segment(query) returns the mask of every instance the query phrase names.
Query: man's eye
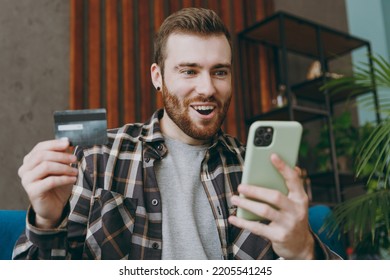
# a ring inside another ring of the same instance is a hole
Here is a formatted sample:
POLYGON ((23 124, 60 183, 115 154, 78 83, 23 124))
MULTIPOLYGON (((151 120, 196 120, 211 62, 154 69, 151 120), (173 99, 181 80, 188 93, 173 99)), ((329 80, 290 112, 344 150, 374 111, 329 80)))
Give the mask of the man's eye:
POLYGON ((193 70, 185 70, 182 72, 186 75, 194 75, 197 73, 193 70))
POLYGON ((226 76, 228 74, 227 71, 223 70, 218 70, 220 71, 216 71, 215 74, 217 76, 226 76))

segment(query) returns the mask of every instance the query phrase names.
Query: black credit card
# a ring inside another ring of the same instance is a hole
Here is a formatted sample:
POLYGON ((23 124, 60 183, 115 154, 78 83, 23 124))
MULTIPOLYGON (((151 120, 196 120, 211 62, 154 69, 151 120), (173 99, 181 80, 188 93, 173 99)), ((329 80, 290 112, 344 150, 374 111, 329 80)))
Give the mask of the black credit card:
POLYGON ((107 144, 108 140, 107 133, 107 128, 106 109, 86 109, 84 110, 74 110, 56 111, 54 112, 55 132, 55 139, 65 138, 64 137, 68 138, 72 146, 87 146, 107 144))

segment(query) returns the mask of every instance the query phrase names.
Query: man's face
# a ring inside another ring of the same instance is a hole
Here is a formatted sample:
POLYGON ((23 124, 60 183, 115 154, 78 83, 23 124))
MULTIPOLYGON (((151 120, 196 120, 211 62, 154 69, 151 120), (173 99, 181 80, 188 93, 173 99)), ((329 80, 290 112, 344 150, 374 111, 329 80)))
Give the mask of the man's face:
POLYGON ((205 36, 182 34, 172 34, 168 39, 166 49, 166 56, 163 83, 163 100, 166 114, 164 114, 163 122, 171 124, 165 127, 170 130, 168 134, 177 135, 184 133, 192 139, 201 140, 209 140, 219 129, 226 115, 231 98, 232 91, 231 80, 231 50, 228 41, 224 35, 205 36))

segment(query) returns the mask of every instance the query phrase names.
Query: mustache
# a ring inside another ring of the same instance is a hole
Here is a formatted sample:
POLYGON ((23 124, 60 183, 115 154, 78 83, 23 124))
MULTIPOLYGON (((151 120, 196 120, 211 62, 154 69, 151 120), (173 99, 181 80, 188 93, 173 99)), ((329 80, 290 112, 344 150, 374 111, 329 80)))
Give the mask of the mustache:
MULTIPOLYGON (((202 95, 204 94, 200 94, 196 96, 191 98, 185 98, 183 101, 183 105, 187 107, 192 103, 197 103, 195 102, 201 103, 205 103, 209 102, 212 103, 216 103, 218 107, 221 107, 222 106, 222 102, 216 98, 215 97, 214 95, 208 96, 202 95)), ((163 83, 162 88, 162 94, 165 95, 174 97, 172 96, 174 96, 167 88, 165 84, 166 83, 163 83)))
POLYGON ((206 103, 210 102, 211 103, 215 103, 221 106, 220 101, 219 101, 213 96, 207 97, 203 96, 199 95, 201 96, 198 96, 188 99, 185 100, 185 105, 188 105, 192 103, 206 103))

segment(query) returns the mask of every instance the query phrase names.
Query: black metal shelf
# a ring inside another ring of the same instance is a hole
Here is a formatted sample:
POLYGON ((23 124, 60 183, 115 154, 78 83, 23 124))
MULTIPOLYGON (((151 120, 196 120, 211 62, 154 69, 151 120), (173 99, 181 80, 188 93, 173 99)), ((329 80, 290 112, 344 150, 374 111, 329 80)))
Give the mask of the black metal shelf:
POLYGON ((339 57, 353 50, 369 44, 368 41, 355 37, 343 32, 332 29, 320 24, 283 12, 279 12, 266 19, 239 33, 239 37, 246 40, 279 48, 285 47, 289 51, 317 59, 321 56, 317 42, 317 37, 319 34, 322 38, 322 46, 324 57, 327 60, 339 57), (283 38, 280 31, 282 28, 286 37, 283 38))
MULTIPOLYGON (((337 166, 337 159, 332 120, 333 105, 350 98, 350 92, 344 92, 333 95, 319 90, 322 85, 333 77, 325 76, 310 80, 306 80, 298 84, 290 85, 287 53, 292 52, 319 61, 322 73, 329 73, 328 64, 330 60, 335 59, 361 47, 366 47, 369 55, 369 64, 372 68, 372 62, 370 57, 371 49, 369 41, 351 35, 299 17, 283 12, 279 12, 248 28, 238 34, 240 53, 244 59, 241 69, 243 92, 250 97, 244 96, 244 103, 248 112, 252 112, 251 107, 253 107, 251 96, 258 94, 258 90, 250 88, 256 82, 249 80, 257 75, 248 74, 248 68, 255 72, 257 67, 250 67, 249 49, 261 45, 269 47, 275 60, 275 84, 285 86, 285 92, 287 103, 285 107, 273 109, 259 114, 246 116, 246 123, 248 127, 253 122, 259 120, 294 120, 304 123, 322 118, 330 129, 328 130, 330 146, 330 155, 332 168, 331 172, 309 175, 314 187, 328 191, 334 202, 338 203, 342 201, 341 187, 353 184, 351 175, 340 173, 337 166)), ((372 92, 375 99, 377 99, 375 88, 372 92)))
MULTIPOLYGON (((296 105, 292 105, 292 111, 294 116, 294 120, 303 123, 319 119, 325 117, 329 117, 329 113, 326 110, 307 107, 296 105)), ((289 109, 286 105, 285 107, 279 108, 274 109, 262 114, 254 116, 246 121, 248 125, 255 121, 260 120, 287 120, 291 119, 289 109)))
MULTIPOLYGON (((325 101, 325 92, 320 90, 321 86, 325 83, 334 79, 334 78, 323 76, 325 77, 319 77, 312 80, 307 80, 297 84, 291 85, 291 90, 297 98, 323 104, 325 101)), ((348 89, 334 94, 329 94, 329 99, 332 104, 335 104, 346 100, 351 98, 351 93, 348 89)), ((360 95, 371 92, 368 89, 367 91, 363 91, 358 93, 360 95)), ((355 98, 357 95, 354 95, 355 98)))

